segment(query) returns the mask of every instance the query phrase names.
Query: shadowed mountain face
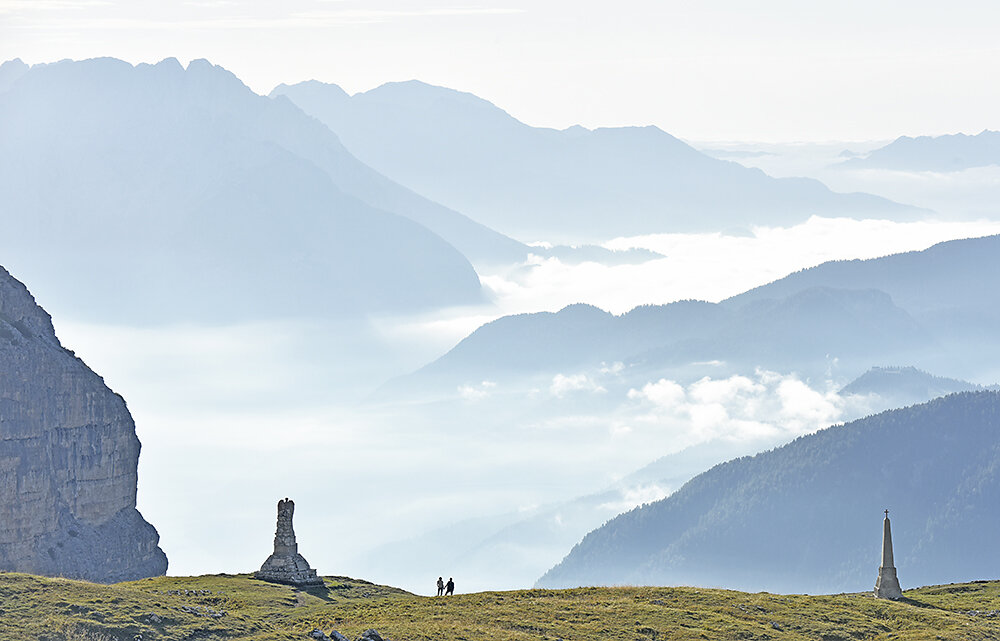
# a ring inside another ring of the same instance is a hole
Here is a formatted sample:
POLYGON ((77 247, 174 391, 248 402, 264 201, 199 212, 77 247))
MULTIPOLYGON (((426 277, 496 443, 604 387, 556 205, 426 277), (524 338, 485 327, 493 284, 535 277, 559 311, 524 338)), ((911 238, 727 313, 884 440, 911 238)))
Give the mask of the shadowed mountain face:
POLYGON ((705 585, 773 591, 835 592, 868 590, 874 582, 879 562, 882 508, 891 509, 896 565, 903 587, 996 576, 1000 565, 990 550, 1000 531, 1000 516, 994 508, 1000 497, 1000 395, 993 392, 955 394, 921 405, 880 414, 803 437, 781 448, 722 464, 694 478, 669 498, 627 512, 587 535, 562 562, 539 579, 538 586, 557 587, 600 584, 705 585))
POLYGON ((352 97, 336 86, 313 82, 278 86, 271 95, 283 95, 328 125, 359 158, 386 175, 493 228, 520 238, 579 242, 616 236, 661 232, 717 230, 737 226, 796 223, 814 215, 913 217, 915 210, 866 194, 835 194, 814 179, 772 179, 760 171, 707 156, 654 126, 587 130, 579 126, 562 131, 529 127, 490 103, 472 95, 415 81, 388 84, 352 97))
POLYGON ((858 169, 885 169, 905 171, 921 171, 952 172, 971 168, 1000 164, 1000 132, 985 130, 976 135, 956 134, 933 137, 928 136, 912 137, 902 136, 886 146, 876 149, 863 158, 853 158, 834 166, 839 168, 858 169))
POLYGON ((132 580, 166 573, 167 559, 158 546, 159 535, 136 510, 137 468, 140 446, 131 417, 122 398, 107 388, 103 380, 58 342, 49 315, 37 305, 24 286, 0 267, 0 571, 16 571, 105 582, 132 580))
POLYGON ((174 60, 136 67, 110 58, 33 67, 21 73, 0 96, 0 223, 4 227, 0 249, 19 272, 83 314, 117 320, 156 321, 354 314, 372 311, 401 311, 481 301, 482 295, 477 275, 461 252, 414 219, 426 215, 471 243, 517 244, 400 188, 351 157, 331 132, 287 102, 256 96, 228 71, 197 60, 185 70, 174 60))

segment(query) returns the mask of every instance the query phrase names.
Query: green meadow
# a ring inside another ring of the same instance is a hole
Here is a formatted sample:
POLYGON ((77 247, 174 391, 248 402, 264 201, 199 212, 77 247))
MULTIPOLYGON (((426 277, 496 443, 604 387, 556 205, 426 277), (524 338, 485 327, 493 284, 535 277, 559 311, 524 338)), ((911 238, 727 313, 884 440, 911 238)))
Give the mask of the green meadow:
POLYGON ((445 640, 675 640, 701 639, 849 641, 853 640, 1000 639, 1000 581, 926 587, 907 591, 900 602, 879 601, 864 593, 821 596, 783 595, 685 587, 627 587, 489 592, 430 598, 346 577, 326 577, 324 586, 305 590, 253 580, 247 575, 216 575, 193 577, 162 577, 111 585, 11 573, 0 573, 0 636, 1 640, 78 641, 224 640, 229 639, 271 640, 304 639, 314 628, 330 634, 334 629, 353 640, 369 628, 394 641, 445 640))

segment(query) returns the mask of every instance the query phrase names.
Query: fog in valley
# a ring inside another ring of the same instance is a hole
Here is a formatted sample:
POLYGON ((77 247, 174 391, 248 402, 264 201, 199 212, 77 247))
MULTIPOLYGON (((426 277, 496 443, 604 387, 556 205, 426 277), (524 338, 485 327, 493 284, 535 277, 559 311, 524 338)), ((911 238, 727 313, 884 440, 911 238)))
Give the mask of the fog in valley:
MULTIPOLYGON (((891 406, 878 396, 841 398, 836 391, 863 371, 838 368, 834 357, 819 376, 757 368, 737 373, 716 362, 681 368, 663 378, 654 373, 629 377, 618 362, 494 380, 474 377, 421 398, 397 400, 379 390, 384 383, 435 360, 477 327, 503 315, 556 310, 582 300, 619 315, 639 305, 695 298, 716 301, 824 260, 875 256, 929 246, 939 240, 1000 233, 1000 222, 893 222, 814 218, 790 228, 758 228, 747 234, 662 235, 608 240, 608 248, 645 247, 664 256, 638 264, 567 263, 539 257, 480 275, 493 294, 489 305, 339 324, 320 321, 142 327, 73 322, 73 311, 48 302, 37 287, 38 300, 54 314, 58 336, 127 399, 144 446, 140 464, 139 507, 151 522, 177 525, 160 528, 172 575, 246 571, 269 546, 274 493, 295 497, 300 545, 313 565, 429 594, 427 576, 444 565, 470 590, 528 587, 591 528, 634 506, 666 496, 693 475, 722 460, 759 451, 820 428, 891 406), (666 455, 676 455, 652 474, 635 472, 666 455), (749 269, 733 270, 734 256, 749 269)), ((982 371, 973 383, 994 384, 1000 372, 982 371)))

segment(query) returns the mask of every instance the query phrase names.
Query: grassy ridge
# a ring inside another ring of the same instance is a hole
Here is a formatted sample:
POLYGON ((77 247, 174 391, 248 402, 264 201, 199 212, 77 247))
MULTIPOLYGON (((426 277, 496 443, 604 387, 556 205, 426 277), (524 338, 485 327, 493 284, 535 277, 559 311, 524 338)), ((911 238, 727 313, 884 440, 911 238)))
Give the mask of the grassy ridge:
POLYGON ((929 587, 907 591, 902 602, 878 601, 867 595, 817 596, 758 594, 699 588, 595 588, 490 592, 442 598, 416 596, 397 589, 342 577, 327 577, 325 587, 303 591, 253 580, 245 576, 162 577, 108 586, 14 573, 0 573, 0 640, 81 641, 132 641, 140 633, 143 640, 303 639, 316 627, 328 633, 335 628, 352 639, 371 627, 395 641, 436 640, 645 640, 730 639, 851 641, 865 639, 907 640, 926 639, 1000 639, 1000 617, 986 616, 1000 609, 1000 581, 929 587))

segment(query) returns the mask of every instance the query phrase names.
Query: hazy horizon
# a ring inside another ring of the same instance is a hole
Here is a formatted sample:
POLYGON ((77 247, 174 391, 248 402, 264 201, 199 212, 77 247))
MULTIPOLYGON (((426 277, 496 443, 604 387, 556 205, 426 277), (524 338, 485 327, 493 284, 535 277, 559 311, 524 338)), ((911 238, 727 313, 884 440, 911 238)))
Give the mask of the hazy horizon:
POLYGON ((996 127, 994 115, 1000 107, 1000 89, 981 80, 1000 71, 1000 52, 994 35, 1000 9, 987 1, 923 7, 897 1, 879 4, 852 2, 824 9, 776 0, 749 8, 731 0, 682 7, 645 0, 623 8, 549 0, 529 4, 476 2, 427 8, 402 0, 372 2, 307 0, 282 7, 260 2, 125 3, 119 0, 70 0, 27 2, 0 1, 0 60, 20 57, 29 63, 108 56, 149 64, 173 56, 185 62, 204 57, 234 72, 263 95, 277 85, 312 79, 338 84, 353 94, 388 82, 415 79, 474 93, 501 106, 529 125, 563 128, 578 124, 589 127, 654 124, 683 139, 765 141, 882 140, 904 135, 936 135, 996 127))

